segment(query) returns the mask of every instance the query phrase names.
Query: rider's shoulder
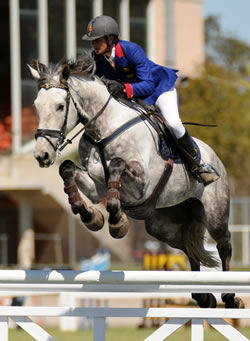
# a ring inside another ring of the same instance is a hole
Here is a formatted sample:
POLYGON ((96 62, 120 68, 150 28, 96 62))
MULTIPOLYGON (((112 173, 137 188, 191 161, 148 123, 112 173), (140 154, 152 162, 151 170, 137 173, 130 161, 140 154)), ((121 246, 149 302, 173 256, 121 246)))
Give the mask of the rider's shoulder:
POLYGON ((125 40, 119 40, 119 44, 120 44, 122 48, 127 49, 133 49, 131 50, 136 49, 143 50, 141 46, 134 42, 125 40))
POLYGON ((134 55, 135 53, 144 54, 144 51, 141 46, 136 43, 130 41, 124 40, 119 40, 119 44, 124 53, 127 55, 129 54, 134 55))

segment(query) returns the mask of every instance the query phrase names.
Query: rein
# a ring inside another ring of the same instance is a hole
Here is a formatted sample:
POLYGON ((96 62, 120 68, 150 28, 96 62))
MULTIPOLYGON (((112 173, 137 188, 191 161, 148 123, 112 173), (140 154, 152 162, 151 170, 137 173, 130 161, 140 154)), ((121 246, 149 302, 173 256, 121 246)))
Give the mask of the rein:
MULTIPOLYGON (((104 105, 101 109, 94 117, 89 120, 87 124, 82 127, 71 139, 67 139, 65 143, 63 145, 59 147, 59 151, 62 151, 68 144, 72 144, 72 141, 83 131, 95 120, 102 114, 108 105, 112 97, 111 93, 108 99, 104 105)), ((72 97, 71 95, 71 97, 75 107, 76 109, 76 105, 72 97)))

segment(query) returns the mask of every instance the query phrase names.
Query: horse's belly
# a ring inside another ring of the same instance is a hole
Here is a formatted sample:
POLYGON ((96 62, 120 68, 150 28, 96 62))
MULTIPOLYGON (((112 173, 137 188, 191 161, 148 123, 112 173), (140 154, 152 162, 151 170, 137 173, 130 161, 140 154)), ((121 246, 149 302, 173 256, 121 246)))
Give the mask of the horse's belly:
POLYGON ((158 199, 156 206, 158 208, 170 207, 181 203, 185 201, 190 198, 195 198, 200 199, 204 190, 204 186, 196 181, 196 180, 189 175, 183 165, 178 165, 174 164, 173 172, 168 182, 164 187, 164 188, 158 199))

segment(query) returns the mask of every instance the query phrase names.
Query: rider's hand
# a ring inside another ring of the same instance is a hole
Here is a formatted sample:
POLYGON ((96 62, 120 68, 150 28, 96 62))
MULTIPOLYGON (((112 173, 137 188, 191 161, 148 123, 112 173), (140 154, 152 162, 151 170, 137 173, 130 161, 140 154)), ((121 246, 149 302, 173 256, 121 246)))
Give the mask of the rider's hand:
POLYGON ((110 93, 115 97, 119 97, 124 96, 125 92, 125 88, 124 84, 121 83, 115 80, 109 80, 107 83, 107 88, 110 93))

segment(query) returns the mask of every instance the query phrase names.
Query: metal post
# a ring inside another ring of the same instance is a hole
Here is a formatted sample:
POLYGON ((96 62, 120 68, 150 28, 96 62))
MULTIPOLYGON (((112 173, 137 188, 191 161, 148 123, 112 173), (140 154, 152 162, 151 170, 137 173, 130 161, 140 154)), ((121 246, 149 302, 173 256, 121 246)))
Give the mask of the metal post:
POLYGON ((120 19, 120 28, 121 38, 125 40, 129 40, 130 38, 130 13, 129 0, 121 0, 119 9, 120 19))
POLYGON ((67 58, 71 58, 75 59, 76 57, 76 5, 75 0, 64 0, 66 1, 65 6, 66 28, 66 54, 67 58))
POLYGON ((48 38, 48 5, 47 0, 38 0, 38 39, 39 47, 38 45, 39 56, 39 60, 47 65, 48 65, 49 59, 48 38))
POLYGON ((1 341, 8 341, 8 317, 1 316, 0 319, 0 329, 1 341))
POLYGON ((21 142, 21 106, 22 108, 21 99, 21 76, 20 37, 20 21, 19 4, 19 0, 9 0, 10 8, 10 42, 11 78, 11 103, 12 125, 12 150, 13 154, 18 154, 20 150, 21 142))
POLYGON ((94 341, 105 341, 105 317, 95 317, 94 320, 94 324, 93 331, 94 341))
POLYGON ((204 332, 203 319, 192 319, 191 322, 191 341, 203 341, 204 339, 204 332))
MULTIPOLYGON (((248 231, 244 231, 243 233, 242 231, 242 257, 244 267, 249 265, 249 233, 248 231)), ((242 223, 243 225, 247 225, 248 223, 248 202, 247 200, 243 200, 241 204, 242 210, 242 223)))

